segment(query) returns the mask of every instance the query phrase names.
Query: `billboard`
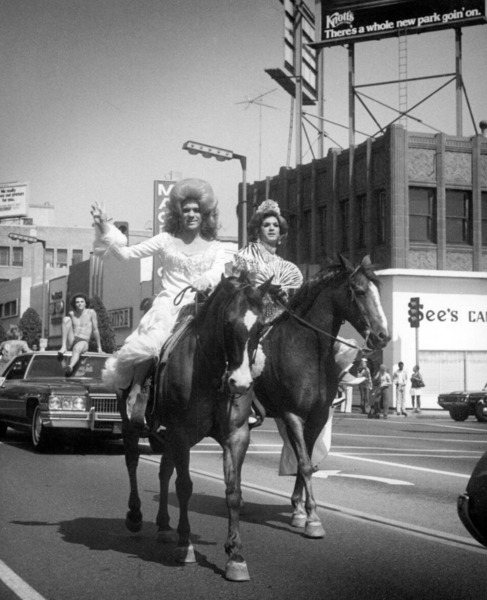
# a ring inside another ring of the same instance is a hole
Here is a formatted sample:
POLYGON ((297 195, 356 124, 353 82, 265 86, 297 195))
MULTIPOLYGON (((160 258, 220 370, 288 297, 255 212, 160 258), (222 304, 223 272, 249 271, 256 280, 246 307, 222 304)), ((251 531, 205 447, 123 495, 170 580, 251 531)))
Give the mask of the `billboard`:
POLYGON ((442 29, 482 24, 487 22, 485 0, 321 0, 321 26, 315 46, 322 47, 347 44, 356 42, 414 33, 424 33, 442 29))
POLYGON ((27 198, 27 183, 15 183, 11 184, 8 183, 4 184, 0 184, 0 219, 9 218, 14 218, 27 216, 27 209, 28 205, 27 198))

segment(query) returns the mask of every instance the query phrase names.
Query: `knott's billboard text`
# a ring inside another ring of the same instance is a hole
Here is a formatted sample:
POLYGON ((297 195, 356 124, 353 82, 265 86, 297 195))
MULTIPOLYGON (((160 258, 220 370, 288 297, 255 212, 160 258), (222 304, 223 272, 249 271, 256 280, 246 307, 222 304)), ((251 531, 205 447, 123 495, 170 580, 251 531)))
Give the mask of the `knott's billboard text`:
POLYGON ((345 44, 405 34, 424 33, 441 29, 483 24, 487 22, 485 0, 321 0, 321 39, 317 39, 315 45, 319 47, 345 44))

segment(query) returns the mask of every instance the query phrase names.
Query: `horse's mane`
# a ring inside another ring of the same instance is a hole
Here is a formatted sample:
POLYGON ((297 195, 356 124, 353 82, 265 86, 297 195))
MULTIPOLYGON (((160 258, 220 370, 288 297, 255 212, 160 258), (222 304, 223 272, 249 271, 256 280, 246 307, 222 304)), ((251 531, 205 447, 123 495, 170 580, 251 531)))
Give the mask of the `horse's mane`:
MULTIPOLYGON (((250 302, 261 303, 261 299, 256 290, 253 288, 247 271, 241 271, 238 276, 230 276, 220 281, 207 299, 200 305, 198 307, 197 313, 194 318, 191 325, 197 329, 204 323, 211 308, 216 301, 219 300, 224 292, 229 289, 229 282, 235 291, 245 288, 248 288, 248 295, 250 302)), ((224 305, 220 308, 224 311, 224 305)))
MULTIPOLYGON (((317 273, 304 282, 297 292, 291 298, 288 307, 297 313, 303 314, 307 312, 323 289, 341 282, 344 276, 350 275, 341 263, 334 263, 324 267, 317 273)), ((374 267, 372 264, 366 265, 361 264, 358 268, 358 272, 362 273, 373 283, 380 288, 380 283, 378 278, 374 271, 374 267)))

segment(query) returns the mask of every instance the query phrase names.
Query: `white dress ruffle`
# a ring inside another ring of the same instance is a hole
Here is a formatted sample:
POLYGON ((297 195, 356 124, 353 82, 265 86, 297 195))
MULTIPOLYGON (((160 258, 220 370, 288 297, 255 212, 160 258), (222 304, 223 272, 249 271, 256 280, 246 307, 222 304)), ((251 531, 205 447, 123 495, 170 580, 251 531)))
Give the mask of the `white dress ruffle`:
POLYGON ((217 285, 225 269, 226 254, 222 245, 218 240, 205 242, 206 246, 202 251, 192 254, 187 254, 176 244, 173 236, 164 232, 133 246, 127 246, 126 236, 121 237, 114 231, 115 227, 110 225, 106 234, 95 239, 97 255, 105 255, 108 251, 121 260, 151 256, 158 257, 162 264, 162 290, 154 300, 152 307, 142 318, 136 330, 127 337, 121 349, 108 359, 103 374, 103 381, 113 390, 128 388, 132 381, 135 368, 138 364, 158 356, 164 343, 174 327, 180 309, 194 300, 194 292, 187 291, 178 306, 173 305, 175 298, 183 289, 193 284, 204 275, 208 278, 214 288, 217 285))

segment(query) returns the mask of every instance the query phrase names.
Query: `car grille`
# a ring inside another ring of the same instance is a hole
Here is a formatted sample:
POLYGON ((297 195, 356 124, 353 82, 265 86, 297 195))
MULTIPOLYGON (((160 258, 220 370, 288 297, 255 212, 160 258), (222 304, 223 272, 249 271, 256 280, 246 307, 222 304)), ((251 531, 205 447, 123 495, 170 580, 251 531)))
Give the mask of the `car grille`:
POLYGON ((111 414, 119 414, 118 407, 117 398, 110 395, 110 396, 92 396, 92 402, 95 409, 96 413, 111 414))

